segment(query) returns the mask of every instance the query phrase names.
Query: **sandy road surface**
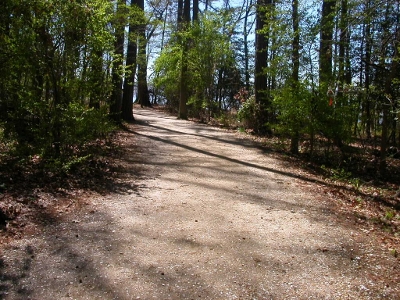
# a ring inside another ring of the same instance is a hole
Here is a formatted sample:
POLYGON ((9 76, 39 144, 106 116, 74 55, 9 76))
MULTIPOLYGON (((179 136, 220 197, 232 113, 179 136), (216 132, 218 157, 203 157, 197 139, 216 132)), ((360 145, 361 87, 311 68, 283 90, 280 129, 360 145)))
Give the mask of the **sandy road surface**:
POLYGON ((0 267, 0 299, 267 299, 394 299, 398 297, 399 283, 390 280, 390 274, 398 269, 398 261, 376 245, 374 239, 359 230, 343 217, 335 215, 321 195, 311 195, 303 184, 314 185, 295 173, 290 168, 244 140, 238 140, 233 133, 176 119, 152 110, 135 111, 137 122, 125 133, 127 153, 121 160, 126 172, 121 175, 119 186, 102 195, 89 199, 78 215, 68 215, 34 235, 14 242, 3 251, 0 267))

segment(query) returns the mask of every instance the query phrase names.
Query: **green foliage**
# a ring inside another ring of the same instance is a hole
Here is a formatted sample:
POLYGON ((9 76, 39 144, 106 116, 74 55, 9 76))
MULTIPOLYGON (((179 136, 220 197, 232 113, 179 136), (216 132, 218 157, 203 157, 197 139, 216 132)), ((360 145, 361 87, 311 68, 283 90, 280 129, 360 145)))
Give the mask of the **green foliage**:
POLYGON ((350 179, 352 175, 351 172, 346 171, 346 170, 342 168, 340 169, 331 169, 332 176, 330 177, 334 180, 339 180, 341 181, 348 180, 350 179))
MULTIPOLYGON (((179 97, 179 89, 180 71, 184 44, 188 44, 187 59, 188 63, 187 80, 188 88, 191 92, 188 102, 191 114, 197 116, 206 110, 213 111, 217 110, 221 106, 216 101, 218 88, 225 91, 232 89, 236 91, 239 89, 239 85, 235 86, 241 80, 233 80, 235 72, 235 62, 233 49, 228 32, 227 19, 230 15, 212 13, 208 13, 201 16, 198 22, 194 24, 185 31, 177 33, 172 37, 168 45, 163 50, 157 59, 155 65, 155 70, 158 75, 153 81, 154 84, 167 100, 168 104, 176 107, 179 97)), ((233 92, 228 96, 233 99, 233 92)))
POLYGON ((61 121, 63 125, 63 129, 61 131, 61 139, 64 146, 63 148, 66 154, 69 152, 73 153, 76 148, 80 148, 90 141, 100 137, 105 137, 111 130, 115 129, 114 125, 108 117, 106 107, 99 109, 88 108, 79 104, 71 103, 62 115, 63 117, 61 121))
POLYGON ((386 211, 385 217, 387 220, 391 220, 395 217, 396 213, 394 210, 390 210, 386 211))
POLYGON ((107 111, 105 107, 97 110, 89 109, 89 102, 105 103, 110 94, 110 81, 105 74, 105 68, 110 64, 109 55, 113 48, 113 35, 110 28, 112 3, 105 0, 59 1, 51 0, 17 1, 6 1, 2 5, 0 28, 0 122, 1 140, 13 144, 16 155, 28 155, 39 154, 45 157, 57 157, 75 154, 77 149, 92 139, 103 135, 111 129, 107 116, 107 111))
MULTIPOLYGON (((360 189, 362 182, 359 178, 354 177, 352 173, 344 168, 329 168, 322 164, 321 169, 325 171, 331 180, 345 182, 352 185, 355 189, 357 192, 360 189)), ((361 203, 363 199, 359 198, 358 197, 357 201, 361 203)))
POLYGON ((160 55, 157 59, 155 63, 155 69, 158 75, 153 81, 154 85, 162 92, 164 97, 168 100, 170 105, 174 106, 178 104, 179 94, 179 81, 180 73, 181 53, 181 49, 179 45, 171 45, 164 48, 160 55))
POLYGON ((260 111, 260 106, 255 100, 255 98, 253 95, 243 102, 238 112, 237 117, 240 122, 243 122, 244 126, 247 128, 253 129, 256 128, 257 116, 259 115, 260 111))
POLYGON ((62 165, 62 169, 65 173, 69 173, 71 170, 73 168, 77 166, 78 166, 92 157, 92 155, 90 154, 85 156, 79 157, 77 156, 70 158, 71 159, 62 165))
POLYGON ((352 173, 347 171, 343 168, 336 169, 334 168, 328 168, 324 165, 323 164, 320 168, 329 173, 331 179, 334 180, 342 181, 346 181, 351 178, 352 174, 352 173))
POLYGON ((194 104, 197 109, 208 107, 208 109, 213 110, 219 105, 215 102, 218 85, 224 84, 223 89, 236 89, 229 82, 229 76, 235 75, 229 73, 235 72, 235 66, 234 55, 225 23, 224 18, 214 14, 209 14, 202 18, 198 25, 193 28, 193 39, 197 41, 197 46, 191 49, 189 53, 189 59, 192 79, 197 84, 191 88, 194 90, 194 104))
POLYGON ((284 134, 291 137, 297 134, 301 136, 305 134, 311 135, 316 131, 324 137, 333 142, 343 150, 343 145, 352 141, 353 135, 354 120, 357 118, 357 100, 353 95, 345 94, 328 96, 319 92, 319 98, 309 87, 311 84, 305 81, 295 84, 288 80, 286 84, 273 92, 273 108, 277 115, 278 122, 274 127, 278 133, 284 134))
POLYGON ((398 257, 398 253, 397 249, 390 249, 390 253, 393 257, 397 258, 398 257))
POLYGON ((306 84, 301 83, 293 86, 293 84, 288 84, 275 92, 273 102, 274 107, 278 114, 277 117, 280 122, 275 127, 278 132, 282 134, 286 134, 290 136, 296 133, 307 133, 311 131, 314 125, 312 115, 312 107, 313 95, 307 88, 306 84))
MULTIPOLYGON (((340 141, 342 143, 347 143, 352 142, 354 121, 357 117, 358 112, 359 100, 353 95, 343 93, 339 95, 333 88, 328 87, 328 91, 333 89, 333 95, 327 95, 321 92, 320 95, 321 95, 316 104, 316 108, 315 118, 317 126, 324 135, 327 138, 336 142, 340 141)), ((323 89, 322 85, 321 89, 323 89)))

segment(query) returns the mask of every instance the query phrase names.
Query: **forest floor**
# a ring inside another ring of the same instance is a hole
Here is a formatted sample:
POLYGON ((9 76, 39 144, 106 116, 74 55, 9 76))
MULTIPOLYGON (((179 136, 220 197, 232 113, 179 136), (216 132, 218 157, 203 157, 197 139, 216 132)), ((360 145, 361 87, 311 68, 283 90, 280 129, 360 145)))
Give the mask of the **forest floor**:
POLYGON ((326 180, 301 168, 297 163, 278 153, 267 151, 245 135, 193 122, 180 120, 156 110, 135 108, 136 123, 128 125, 113 138, 119 147, 111 146, 109 154, 77 174, 63 179, 51 174, 38 174, 35 169, 0 173, 0 199, 3 210, 14 216, 2 229, 0 251, 0 299, 400 299, 400 268, 397 212, 386 211, 386 218, 376 217, 373 209, 360 199, 360 187, 352 194, 352 187, 326 180), (21 172, 30 173, 22 181, 21 172))

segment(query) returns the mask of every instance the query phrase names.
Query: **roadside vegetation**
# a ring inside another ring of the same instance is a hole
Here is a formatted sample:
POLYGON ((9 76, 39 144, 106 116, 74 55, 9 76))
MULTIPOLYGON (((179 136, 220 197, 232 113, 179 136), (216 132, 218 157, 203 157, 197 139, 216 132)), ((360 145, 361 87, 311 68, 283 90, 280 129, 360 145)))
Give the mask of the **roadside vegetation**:
POLYGON ((297 0, 278 1, 264 0, 229 1, 167 0, 148 1, 66 0, 3 0, 0 5, 0 224, 5 231, 24 213, 24 207, 37 205, 41 192, 48 190, 48 194, 77 189, 94 189, 104 179, 117 177, 119 166, 112 158, 119 152, 121 125, 134 121, 134 102, 143 107, 163 107, 181 119, 191 119, 233 129, 255 140, 269 153, 275 153, 309 175, 324 179, 324 192, 337 198, 339 206, 357 216, 358 220, 379 228, 399 240, 400 127, 399 90, 400 8, 398 1, 352 0, 303 1, 297 0))

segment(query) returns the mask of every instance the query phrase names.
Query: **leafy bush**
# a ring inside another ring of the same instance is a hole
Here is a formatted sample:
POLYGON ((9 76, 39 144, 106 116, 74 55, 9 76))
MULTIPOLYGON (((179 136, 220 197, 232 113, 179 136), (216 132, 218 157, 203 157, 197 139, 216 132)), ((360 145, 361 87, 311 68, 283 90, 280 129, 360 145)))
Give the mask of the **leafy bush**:
POLYGON ((73 149, 77 147, 81 147, 86 143, 100 137, 105 137, 107 133, 114 129, 114 126, 107 115, 106 106, 99 109, 88 108, 80 104, 71 103, 67 108, 63 116, 62 125, 63 123, 61 138, 65 153, 72 152, 73 149))
POLYGON ((1 10, 0 43, 0 141, 7 145, 7 151, 18 159, 36 155, 48 159, 59 159, 77 155, 82 147, 91 140, 104 136, 112 127, 107 117, 106 107, 97 110, 88 108, 88 103, 102 105, 106 104, 110 91, 110 79, 104 74, 111 61, 111 57, 114 47, 114 38, 110 25, 113 8, 113 4, 106 1, 49 1, 40 0, 36 1, 13 1, 6 1, 1 10))
POLYGON ((202 118, 207 115, 209 117, 222 110, 221 101, 233 102, 231 95, 236 93, 241 79, 236 80, 239 76, 233 76, 239 73, 235 60, 235 54, 226 31, 227 25, 232 19, 229 14, 223 16, 209 12, 200 16, 199 20, 185 31, 174 34, 155 62, 155 76, 153 81, 158 93, 167 100, 168 105, 178 108, 180 93, 181 67, 184 54, 186 56, 187 68, 185 75, 185 83, 190 96, 187 102, 189 115, 202 118), (222 81, 224 94, 217 97, 218 89, 222 90, 222 81), (185 42, 189 45, 188 50, 184 48, 185 42))
POLYGON ((312 95, 305 86, 299 85, 295 89, 289 84, 284 87, 275 93, 275 96, 273 100, 273 104, 278 114, 278 118, 281 122, 274 128, 279 132, 291 136, 297 133, 302 134, 300 133, 310 132, 313 125, 311 107, 312 95))
POLYGON ((181 50, 179 46, 170 46, 164 48, 160 55, 157 59, 155 63, 155 71, 157 75, 153 80, 153 83, 158 90, 166 99, 168 105, 178 107, 179 91, 180 65, 181 55, 181 50))
POLYGON ((237 116, 239 121, 244 123, 243 124, 246 128, 255 129, 257 126, 257 117, 260 113, 260 105, 256 103, 254 95, 248 98, 248 99, 243 102, 241 107, 238 112, 237 116))

